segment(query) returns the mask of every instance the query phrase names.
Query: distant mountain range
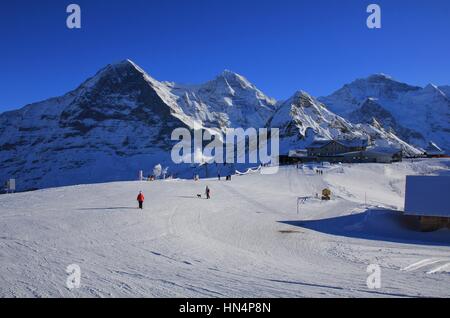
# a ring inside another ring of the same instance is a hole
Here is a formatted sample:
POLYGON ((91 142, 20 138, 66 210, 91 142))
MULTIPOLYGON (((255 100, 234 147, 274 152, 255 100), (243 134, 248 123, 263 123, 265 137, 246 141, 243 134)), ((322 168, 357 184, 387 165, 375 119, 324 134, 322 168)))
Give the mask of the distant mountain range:
POLYGON ((242 76, 230 71, 225 71, 209 82, 197 85, 181 85, 174 83, 157 81, 129 59, 106 67, 74 90, 63 96, 28 105, 21 109, 0 114, 0 181, 15 177, 20 190, 76 184, 136 179, 138 170, 150 171, 155 164, 160 163, 170 167, 170 171, 187 176, 192 173, 188 166, 175 166, 170 159, 170 151, 174 143, 169 139, 173 129, 183 127, 192 128, 195 123, 205 128, 216 128, 224 130, 228 127, 256 128, 271 127, 281 128, 281 153, 304 147, 317 138, 338 138, 343 139, 370 138, 374 145, 401 147, 407 155, 419 154, 428 141, 432 140, 445 149, 450 149, 449 139, 449 99, 450 87, 429 86, 422 88, 399 83, 384 75, 374 75, 347 85, 330 96, 316 99, 301 90, 285 101, 278 101, 267 96, 242 76))

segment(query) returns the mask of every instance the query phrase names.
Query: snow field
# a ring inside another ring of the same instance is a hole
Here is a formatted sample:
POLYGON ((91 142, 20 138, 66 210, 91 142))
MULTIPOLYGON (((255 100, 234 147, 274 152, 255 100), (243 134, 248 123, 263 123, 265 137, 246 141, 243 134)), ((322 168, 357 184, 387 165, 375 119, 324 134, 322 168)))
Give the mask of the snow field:
POLYGON ((121 182, 67 187, 0 196, 0 296, 5 297, 392 297, 449 296, 450 231, 445 230, 433 233, 417 233, 403 226, 399 214, 381 207, 402 207, 403 179, 408 174, 447 173, 449 160, 424 160, 413 163, 407 162, 390 165, 344 165, 338 169, 333 166, 320 176, 290 167, 282 167, 277 175, 264 175, 257 173, 234 177, 232 182, 212 180, 172 180, 153 182, 121 182), (382 269, 382 289, 370 290, 366 284, 368 264, 379 264, 382 269), (333 191, 333 201, 327 202, 311 199, 301 206, 297 216, 297 197, 318 194, 326 186, 333 191), (68 290, 66 267, 77 263, 81 269, 81 285, 79 289, 68 290), (146 199, 144 212, 138 211, 135 199, 139 190, 144 192, 146 199), (196 194, 203 194, 206 184, 212 189, 212 200, 198 199, 196 194))

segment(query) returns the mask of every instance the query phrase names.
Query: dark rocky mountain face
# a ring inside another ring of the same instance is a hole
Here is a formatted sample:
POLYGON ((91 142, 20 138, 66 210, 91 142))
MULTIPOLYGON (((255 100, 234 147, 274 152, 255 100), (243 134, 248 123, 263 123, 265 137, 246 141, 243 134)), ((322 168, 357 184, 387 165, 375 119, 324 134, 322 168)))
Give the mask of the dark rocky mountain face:
POLYGON ((135 178, 138 168, 150 170, 153 163, 169 161, 172 142, 169 137, 173 129, 188 126, 173 115, 173 111, 160 97, 150 81, 130 62, 123 62, 105 68, 74 91, 62 97, 30 105, 20 110, 0 115, 1 174, 0 179, 15 177, 20 190, 88 182, 100 182, 135 178))
POLYGON ((150 82, 146 80, 145 75, 130 63, 124 62, 116 65, 110 66, 98 74, 93 86, 89 86, 89 81, 80 87, 83 93, 76 97, 61 114, 58 125, 62 128, 68 129, 75 135, 84 136, 98 127, 104 127, 106 132, 113 131, 122 124, 139 130, 145 140, 139 147, 165 146, 165 138, 159 138, 168 135, 172 129, 178 127, 185 127, 184 123, 172 116, 172 110, 160 97, 150 82))
POLYGON ((400 125, 392 114, 387 110, 380 105, 374 100, 369 98, 365 100, 359 108, 351 113, 350 113, 348 117, 350 121, 358 123, 364 123, 371 124, 375 121, 381 125, 384 129, 392 131, 398 136, 405 141, 412 144, 417 144, 419 140, 420 144, 426 140, 423 135, 418 132, 404 127, 400 125))

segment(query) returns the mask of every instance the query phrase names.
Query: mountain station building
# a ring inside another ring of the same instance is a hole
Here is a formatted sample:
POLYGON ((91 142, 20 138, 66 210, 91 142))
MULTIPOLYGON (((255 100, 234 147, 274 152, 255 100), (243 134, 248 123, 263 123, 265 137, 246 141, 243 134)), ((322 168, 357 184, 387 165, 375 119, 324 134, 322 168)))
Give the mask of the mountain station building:
POLYGON ((291 150, 288 156, 280 156, 280 164, 291 164, 309 162, 351 163, 389 163, 402 161, 403 158, 401 149, 389 147, 373 147, 369 148, 369 139, 355 139, 351 140, 317 140, 311 143, 306 149, 296 150, 291 150))

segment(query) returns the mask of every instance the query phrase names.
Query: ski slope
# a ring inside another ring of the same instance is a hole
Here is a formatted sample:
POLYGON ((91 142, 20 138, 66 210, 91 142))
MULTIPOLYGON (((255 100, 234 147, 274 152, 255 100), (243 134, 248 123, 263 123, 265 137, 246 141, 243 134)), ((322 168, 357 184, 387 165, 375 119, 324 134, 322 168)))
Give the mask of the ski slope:
POLYGON ((424 160, 390 165, 372 164, 332 166, 319 176, 310 168, 283 167, 277 175, 263 175, 257 172, 235 177, 231 182, 212 180, 171 180, 152 182, 122 182, 92 185, 82 185, 0 196, 0 297, 413 297, 450 297, 450 230, 428 233, 415 232, 408 228, 397 213, 387 209, 402 209, 405 174, 448 174, 450 160, 424 160), (71 290, 66 287, 66 267, 77 263, 81 269, 81 288, 71 290), (368 264, 378 264, 381 268, 382 288, 374 290, 366 286, 368 264), (301 206, 297 216, 297 196, 314 196, 325 187, 330 187, 334 197, 329 203, 311 199, 301 206), (135 199, 140 189, 146 196, 145 208, 142 212, 137 209, 135 199), (212 200, 198 199, 196 194, 203 194, 206 184, 212 189, 212 200))

